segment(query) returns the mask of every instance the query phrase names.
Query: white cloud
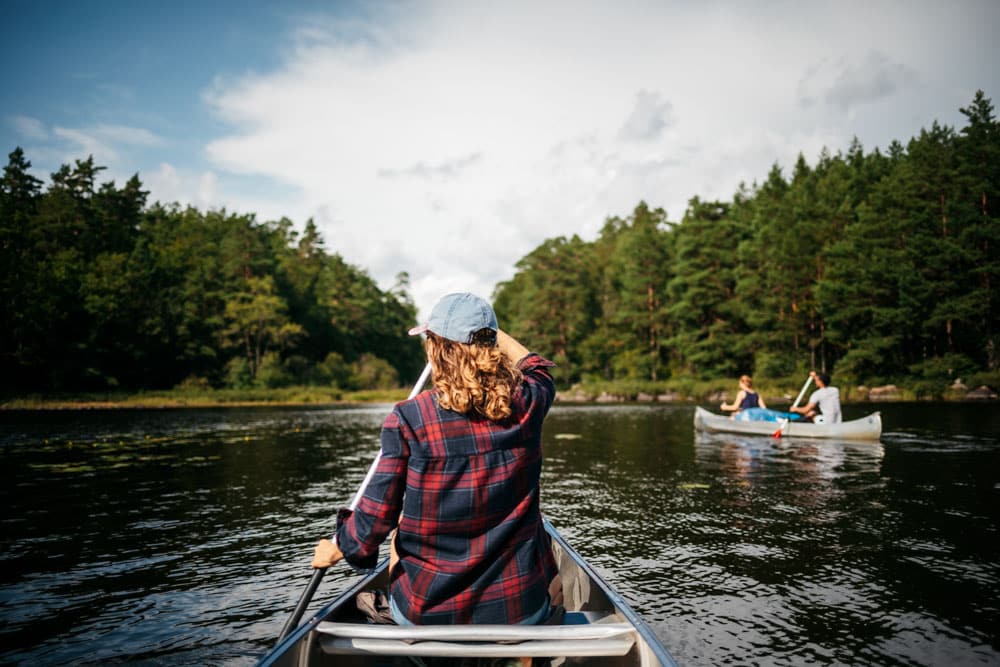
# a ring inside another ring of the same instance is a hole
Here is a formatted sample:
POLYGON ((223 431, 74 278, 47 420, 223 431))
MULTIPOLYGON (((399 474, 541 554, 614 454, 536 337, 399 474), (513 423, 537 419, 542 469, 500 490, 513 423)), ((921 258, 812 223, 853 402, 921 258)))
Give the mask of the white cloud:
POLYGON ((810 106, 822 101, 843 112, 851 111, 864 104, 870 104, 889 97, 917 79, 917 74, 911 67, 891 60, 884 54, 872 49, 865 56, 861 62, 857 63, 842 59, 835 63, 824 62, 809 68, 799 85, 800 104, 810 106))
POLYGON ((219 175, 212 171, 180 167, 163 161, 155 169, 145 172, 141 176, 144 186, 150 193, 149 200, 167 204, 177 203, 183 206, 192 206, 202 211, 223 209, 236 214, 252 213, 257 215, 259 220, 278 220, 281 216, 280 210, 283 206, 288 206, 288 202, 271 198, 265 195, 249 195, 226 187, 219 175))
POLYGON ((44 140, 48 138, 48 133, 43 123, 38 119, 32 117, 22 116, 12 116, 10 121, 18 135, 23 139, 34 140, 44 140))
POLYGON ((625 123, 619 131, 619 135, 625 139, 639 141, 649 141, 657 139, 662 136, 664 130, 672 124, 672 104, 668 101, 661 99, 661 94, 642 90, 637 93, 635 105, 625 123))
MULTIPOLYGON (((204 99, 233 130, 205 147, 214 171, 261 175, 297 192, 281 212, 300 222, 313 215, 331 248, 367 270, 387 288, 401 269, 410 272, 415 302, 425 314, 442 292, 467 288, 487 296, 497 281, 511 277, 514 263, 547 237, 577 233, 592 239, 608 215, 627 215, 640 200, 666 208, 671 219, 679 220, 690 196, 729 199, 741 181, 763 180, 774 161, 789 169, 800 151, 813 163, 820 149, 845 150, 853 136, 882 143, 902 138, 970 100, 973 89, 997 82, 996 74, 983 67, 964 76, 987 72, 986 80, 944 90, 940 67, 928 60, 927 43, 936 43, 935 58, 945 58, 963 45, 969 20, 926 5, 932 20, 900 22, 921 13, 909 3, 851 3, 826 6, 656 3, 606 4, 424 3, 385 6, 377 21, 342 23, 312 18, 297 32, 281 69, 217 81, 204 99)), ((978 11, 995 17, 998 12, 977 4, 978 11)))
POLYGON ((156 170, 143 174, 143 184, 150 193, 150 201, 157 201, 164 204, 177 203, 184 205, 195 205, 190 193, 196 192, 196 184, 190 175, 179 173, 177 168, 168 163, 161 163, 156 170))
POLYGON ((118 125, 97 125, 92 127, 76 128, 55 127, 52 134, 68 143, 66 150, 66 160, 75 159, 81 156, 93 156, 98 163, 115 163, 120 161, 121 150, 132 147, 142 148, 160 146, 165 142, 159 137, 147 129, 118 125))
POLYGON ((218 177, 212 172, 202 172, 198 178, 197 197, 197 202, 196 204, 198 208, 211 208, 220 200, 219 183, 218 177))
POLYGON ((81 130, 59 127, 55 127, 52 134, 70 144, 65 149, 65 161, 79 156, 94 156, 98 162, 118 162, 120 153, 109 143, 102 140, 94 134, 81 130))
POLYGON ((389 168, 381 168, 377 170, 377 175, 384 178, 413 177, 424 179, 449 179, 458 177, 463 170, 481 161, 483 155, 478 152, 452 160, 448 160, 437 164, 430 165, 422 161, 416 164, 399 169, 389 168))

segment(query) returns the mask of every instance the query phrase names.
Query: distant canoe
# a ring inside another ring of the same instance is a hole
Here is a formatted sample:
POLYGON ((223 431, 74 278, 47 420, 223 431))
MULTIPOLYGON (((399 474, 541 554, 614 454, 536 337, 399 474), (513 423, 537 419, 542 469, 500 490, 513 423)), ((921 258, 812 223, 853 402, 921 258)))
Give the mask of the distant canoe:
MULTIPOLYGON (((881 417, 878 411, 861 418, 833 424, 824 424, 808 422, 789 422, 782 431, 783 437, 836 439, 875 442, 879 440, 882 428, 881 417)), ((735 420, 727 416, 718 415, 696 406, 694 417, 695 430, 706 432, 717 432, 772 436, 781 425, 772 421, 747 421, 735 420)))

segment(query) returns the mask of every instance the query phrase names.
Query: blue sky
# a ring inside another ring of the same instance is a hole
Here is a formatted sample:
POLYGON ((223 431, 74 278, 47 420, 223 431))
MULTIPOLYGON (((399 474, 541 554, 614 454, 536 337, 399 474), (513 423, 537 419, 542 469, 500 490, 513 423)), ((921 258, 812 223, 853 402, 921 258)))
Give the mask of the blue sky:
MULTIPOLYGON (((201 2, 189 0, 168 3, 101 0, 92 2, 4 1, 3 54, 4 116, 0 131, 6 153, 17 145, 24 147, 40 176, 49 174, 60 165, 93 153, 117 180, 137 172, 145 181, 148 172, 162 162, 183 170, 197 171, 206 167, 202 147, 228 130, 204 102, 203 94, 216 80, 280 68, 283 55, 281 40, 294 31, 298 21, 316 6, 334 7, 333 15, 342 15, 349 5, 283 2, 201 2)), ((281 190, 271 179, 246 176, 231 179, 231 187, 238 191, 281 190)), ((200 205, 238 207, 238 201, 199 201, 181 191, 164 193, 163 201, 185 200, 200 205)))
POLYGON ((6 153, 21 145, 42 179, 64 163, 92 155, 118 183, 137 172, 154 200, 254 213, 264 221, 286 216, 300 226, 313 217, 332 249, 389 287, 400 270, 409 272, 416 304, 425 313, 444 292, 468 289, 488 296, 497 282, 512 276, 515 262, 547 238, 575 233, 592 240, 608 215, 627 215, 641 199, 666 209, 671 220, 680 220, 689 197, 730 199, 741 181, 762 180, 774 162, 789 169, 800 151, 813 164, 821 149, 845 150, 856 135, 867 150, 906 140, 936 120, 957 127, 977 88, 1000 101, 1000 50, 995 35, 1000 23, 1000 2, 924 2, 452 2, 67 2, 0 0, 0 138, 6 153))

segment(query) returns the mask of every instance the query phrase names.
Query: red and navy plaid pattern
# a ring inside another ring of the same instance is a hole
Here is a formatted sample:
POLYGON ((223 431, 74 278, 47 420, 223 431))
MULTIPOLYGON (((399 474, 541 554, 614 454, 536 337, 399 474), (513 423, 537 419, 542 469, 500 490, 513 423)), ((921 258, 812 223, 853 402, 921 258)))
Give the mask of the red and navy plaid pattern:
POLYGON ((415 624, 517 623, 541 609, 547 599, 547 585, 557 572, 539 510, 539 482, 542 462, 541 437, 543 422, 555 395, 554 381, 547 368, 555 364, 533 353, 518 364, 525 378, 512 400, 512 417, 497 423, 439 408, 434 389, 396 405, 384 422, 381 437, 381 457, 374 476, 354 514, 344 513, 337 532, 337 541, 348 562, 358 567, 374 567, 379 546, 398 523, 397 547, 401 561, 392 574, 391 594, 399 610, 415 624))

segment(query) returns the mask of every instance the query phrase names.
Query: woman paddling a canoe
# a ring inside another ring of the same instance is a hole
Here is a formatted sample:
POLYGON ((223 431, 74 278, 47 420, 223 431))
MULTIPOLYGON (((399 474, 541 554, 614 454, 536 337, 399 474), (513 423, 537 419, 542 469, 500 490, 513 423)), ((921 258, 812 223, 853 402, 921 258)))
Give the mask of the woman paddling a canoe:
POLYGON ((758 408, 766 409, 766 405, 762 397, 753 388, 753 383, 752 378, 748 375, 742 375, 739 380, 739 390, 733 403, 731 404, 724 402, 720 405, 720 409, 736 413, 740 411, 752 408, 758 408))
POLYGON ((554 560, 539 508, 542 425, 556 392, 549 368, 555 364, 532 352, 498 328, 493 308, 485 300, 466 292, 444 296, 434 308, 427 323, 410 331, 411 335, 426 333, 426 352, 433 371, 433 388, 396 405, 382 425, 380 458, 374 476, 354 512, 340 510, 335 540, 320 540, 311 565, 325 569, 343 558, 356 567, 369 568, 376 564, 380 544, 395 531, 389 601, 392 617, 398 624, 532 624, 547 621, 558 587, 554 560))

